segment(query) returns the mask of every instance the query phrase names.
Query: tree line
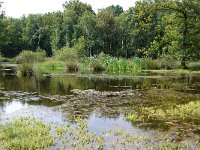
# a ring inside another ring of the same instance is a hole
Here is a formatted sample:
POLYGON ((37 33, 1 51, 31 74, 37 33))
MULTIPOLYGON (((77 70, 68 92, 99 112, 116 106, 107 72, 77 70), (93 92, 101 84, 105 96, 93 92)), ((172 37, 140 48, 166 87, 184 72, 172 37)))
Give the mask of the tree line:
POLYGON ((32 14, 18 18, 7 17, 0 2, 0 53, 5 57, 13 57, 20 53, 23 50, 28 50, 36 51, 38 48, 46 51, 47 56, 52 56, 53 53, 59 51, 62 47, 76 48, 80 57, 97 55, 102 52, 114 57, 122 57, 126 58, 135 57, 143 58, 145 57, 153 59, 162 58, 170 60, 179 60, 182 62, 182 66, 185 67, 187 62, 191 60, 198 60, 200 57, 200 0, 145 0, 137 1, 134 7, 131 7, 125 12, 121 6, 110 6, 95 13, 90 5, 77 0, 71 0, 63 3, 64 11, 60 11, 43 14, 32 14))

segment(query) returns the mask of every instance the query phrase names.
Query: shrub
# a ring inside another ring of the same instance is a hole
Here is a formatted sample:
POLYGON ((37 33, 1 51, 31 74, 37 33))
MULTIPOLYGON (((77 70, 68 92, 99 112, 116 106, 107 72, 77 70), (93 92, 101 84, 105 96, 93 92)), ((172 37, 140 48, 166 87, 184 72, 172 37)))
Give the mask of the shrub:
POLYGON ((91 63, 91 67, 93 68, 93 71, 98 72, 104 71, 106 68, 105 62, 100 61, 102 60, 96 59, 91 63))
POLYGON ((77 50, 77 54, 79 58, 83 58, 86 57, 87 53, 86 49, 87 47, 87 43, 83 36, 80 38, 79 38, 74 48, 77 50))
POLYGON ((200 70, 200 61, 195 61, 197 62, 193 62, 189 63, 188 68, 189 69, 193 71, 196 71, 200 70))
POLYGON ((156 59, 156 60, 147 59, 145 60, 145 64, 147 68, 148 69, 150 69, 154 70, 161 69, 161 64, 160 60, 156 59))
POLYGON ((32 76, 33 74, 33 66, 29 64, 23 63, 24 64, 20 64, 18 68, 17 75, 18 77, 25 76, 32 76))
POLYGON ((40 50, 35 52, 27 50, 23 51, 17 56, 17 63, 23 64, 24 63, 31 64, 43 61, 45 57, 46 53, 45 55, 45 51, 40 50))
POLYGON ((68 61, 66 64, 66 66, 69 72, 78 71, 78 62, 76 61, 68 61))
POLYGON ((162 59, 160 60, 161 64, 161 68, 164 69, 170 70, 171 69, 175 69, 179 68, 180 64, 176 61, 171 59, 162 59))
POLYGON ((77 50, 73 48, 63 47, 65 48, 63 48, 55 53, 56 60, 57 59, 61 61, 69 61, 74 60, 72 61, 77 60, 78 57, 77 50))
POLYGON ((3 58, 1 54, 0 55, 0 62, 4 61, 3 60, 3 58))

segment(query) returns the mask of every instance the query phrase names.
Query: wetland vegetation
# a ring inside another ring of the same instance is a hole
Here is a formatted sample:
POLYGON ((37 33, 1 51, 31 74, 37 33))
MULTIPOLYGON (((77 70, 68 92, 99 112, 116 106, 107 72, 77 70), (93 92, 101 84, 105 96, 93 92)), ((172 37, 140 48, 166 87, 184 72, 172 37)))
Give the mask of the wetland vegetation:
POLYGON ((64 11, 53 12, 45 14, 32 14, 18 18, 7 17, 0 1, 0 149, 10 150, 43 149, 96 149, 100 150, 107 149, 166 149, 195 150, 200 149, 200 55, 200 47, 199 40, 200 30, 199 26, 200 22, 200 0, 166 0, 147 0, 137 1, 135 5, 126 11, 120 6, 111 6, 94 13, 90 5, 77 0, 70 0, 63 5, 64 11))

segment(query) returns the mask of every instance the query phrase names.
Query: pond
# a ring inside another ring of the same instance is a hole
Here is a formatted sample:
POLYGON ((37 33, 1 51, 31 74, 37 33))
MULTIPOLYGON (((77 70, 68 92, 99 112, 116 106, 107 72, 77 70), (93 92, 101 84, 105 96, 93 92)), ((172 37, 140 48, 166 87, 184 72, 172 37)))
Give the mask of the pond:
MULTIPOLYGON (((161 102, 166 101, 163 107, 168 105, 181 104, 192 100, 199 101, 200 85, 200 76, 190 75, 175 75, 147 74, 140 76, 134 76, 130 77, 123 76, 116 78, 115 76, 111 77, 100 75, 63 74, 61 75, 55 74, 57 75, 44 75, 37 77, 23 78, 19 78, 15 76, 7 75, 0 76, 0 122, 2 123, 15 118, 30 116, 40 119, 48 123, 73 123, 73 117, 76 116, 83 118, 87 120, 89 130, 93 131, 100 134, 103 131, 122 129, 134 135, 141 136, 145 136, 151 139, 150 143, 158 138, 161 134, 169 134, 174 136, 174 131, 181 137, 175 137, 179 141, 183 141, 188 140, 188 137, 181 135, 182 129, 186 129, 184 125, 176 130, 172 130, 167 126, 158 121, 145 121, 141 124, 137 124, 127 120, 126 115, 135 112, 140 105, 144 106, 163 105, 161 102), (165 97, 167 95, 170 97, 165 97)), ((198 121, 188 128, 196 128, 187 134, 193 138, 200 135, 199 134, 196 129, 199 125, 198 121)), ((194 149, 198 147, 193 145, 194 149)))

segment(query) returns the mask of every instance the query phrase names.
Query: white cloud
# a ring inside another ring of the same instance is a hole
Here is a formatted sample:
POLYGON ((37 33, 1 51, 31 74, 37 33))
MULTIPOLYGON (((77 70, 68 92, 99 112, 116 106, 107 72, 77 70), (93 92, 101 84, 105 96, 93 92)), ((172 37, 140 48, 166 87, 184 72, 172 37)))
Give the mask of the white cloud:
MULTIPOLYGON (((26 15, 31 13, 35 14, 36 13, 43 13, 55 11, 60 10, 62 11, 62 4, 67 0, 1 0, 5 3, 3 5, 5 9, 7 16, 17 17, 21 17, 24 13, 26 15)), ((135 0, 81 0, 79 1, 85 2, 89 4, 91 4, 92 7, 95 11, 99 9, 104 8, 111 5, 121 5, 125 10, 132 6, 134 6, 135 2, 135 0)))

